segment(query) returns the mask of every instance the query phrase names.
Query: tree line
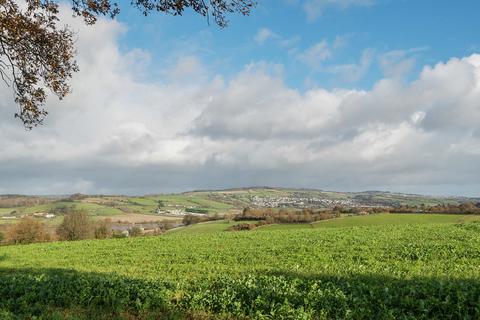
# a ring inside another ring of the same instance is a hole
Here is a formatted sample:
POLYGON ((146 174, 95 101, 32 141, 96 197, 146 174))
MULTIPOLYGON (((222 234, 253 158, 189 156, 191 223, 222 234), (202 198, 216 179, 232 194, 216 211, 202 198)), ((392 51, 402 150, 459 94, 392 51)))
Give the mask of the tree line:
MULTIPOLYGON (((137 226, 133 226, 127 229, 128 233, 118 230, 114 230, 112 221, 109 218, 97 221, 93 220, 91 216, 84 210, 67 207, 61 210, 64 214, 63 219, 59 226, 55 228, 54 232, 51 232, 51 228, 47 224, 32 217, 25 217, 21 219, 16 223, 12 223, 7 229, 5 233, 0 233, 0 243, 7 244, 26 244, 38 242, 46 242, 59 240, 62 241, 70 241, 92 239, 97 239, 120 238, 128 236, 140 236, 144 234, 144 230, 137 226)), ((154 234, 165 231, 158 229, 154 234)))
POLYGON ((40 205, 45 204, 52 202, 52 200, 47 198, 38 197, 32 196, 10 195, 2 195, 0 198, 0 208, 9 208, 24 207, 40 205))
POLYGON ((274 210, 271 208, 254 208, 246 207, 239 215, 234 216, 233 220, 238 221, 264 221, 268 223, 308 223, 335 218, 340 216, 341 212, 337 210, 318 210, 307 208, 301 210, 287 209, 274 210))
POLYGON ((387 212, 396 213, 418 213, 441 214, 480 214, 480 203, 468 202, 458 204, 441 204, 429 206, 423 204, 419 205, 404 205, 393 208, 389 208, 387 212))

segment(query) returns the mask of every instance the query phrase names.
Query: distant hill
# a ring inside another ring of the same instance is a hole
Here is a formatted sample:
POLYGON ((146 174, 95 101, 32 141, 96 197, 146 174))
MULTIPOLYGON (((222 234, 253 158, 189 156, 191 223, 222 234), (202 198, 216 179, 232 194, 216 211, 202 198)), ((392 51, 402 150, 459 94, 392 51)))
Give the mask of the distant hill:
POLYGON ((429 206, 441 204, 457 204, 465 202, 480 202, 480 198, 456 197, 440 197, 377 191, 351 192, 341 192, 310 189, 300 189, 265 187, 249 187, 218 190, 201 190, 172 194, 163 194, 139 196, 111 195, 93 195, 75 194, 71 196, 36 196, 8 195, 0 196, 0 216, 15 214, 19 215, 40 212, 58 211, 60 207, 71 206, 86 210, 96 216, 117 216, 125 214, 158 214, 183 211, 215 214, 238 211, 248 206, 252 207, 327 208, 336 206, 355 207, 369 206, 378 207, 384 206, 393 207, 403 205, 424 205, 429 206))
POLYGON ((220 201, 227 201, 230 203, 240 203, 246 205, 279 207, 277 206, 296 207, 304 207, 308 206, 317 207, 328 207, 337 205, 354 206, 385 206, 418 205, 457 204, 465 202, 480 202, 480 198, 430 196, 382 191, 346 192, 327 191, 315 189, 300 189, 265 187, 245 187, 241 188, 236 188, 220 190, 202 190, 183 193, 183 195, 190 196, 199 196, 211 198, 220 201))

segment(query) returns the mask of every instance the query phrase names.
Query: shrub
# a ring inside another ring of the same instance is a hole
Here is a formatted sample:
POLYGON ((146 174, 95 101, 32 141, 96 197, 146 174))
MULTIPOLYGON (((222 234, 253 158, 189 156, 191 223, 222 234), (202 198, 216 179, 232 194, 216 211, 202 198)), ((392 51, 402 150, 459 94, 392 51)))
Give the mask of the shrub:
POLYGON ((112 237, 112 222, 110 218, 109 218, 99 222, 95 228, 95 238, 98 239, 104 239, 112 237))
POLYGON ((57 233, 61 241, 62 240, 80 240, 92 238, 94 234, 93 225, 90 218, 86 212, 82 210, 78 210, 64 216, 64 219, 57 229, 57 233))
POLYGON ((189 225, 198 223, 202 221, 202 217, 193 215, 185 215, 182 220, 182 223, 185 225, 189 225))
POLYGON ((112 235, 113 238, 125 238, 129 237, 129 233, 128 230, 120 231, 116 230, 118 231, 114 231, 112 235))
POLYGON ((13 224, 8 228, 6 236, 8 243, 19 244, 26 244, 36 242, 41 242, 50 240, 49 236, 45 229, 45 225, 41 222, 35 220, 29 217, 23 218, 17 223, 13 224))
POLYGON ((185 211, 191 213, 195 213, 208 214, 209 211, 207 209, 195 208, 186 208, 185 211))
POLYGON ((242 223, 234 225, 227 230, 231 231, 247 231, 255 229, 257 226, 256 224, 242 223))
POLYGON ((133 226, 129 231, 129 235, 132 237, 141 236, 143 233, 143 228, 141 228, 137 226, 133 226))
POLYGON ((60 205, 50 210, 52 214, 63 215, 75 212, 75 206, 73 205, 60 205))

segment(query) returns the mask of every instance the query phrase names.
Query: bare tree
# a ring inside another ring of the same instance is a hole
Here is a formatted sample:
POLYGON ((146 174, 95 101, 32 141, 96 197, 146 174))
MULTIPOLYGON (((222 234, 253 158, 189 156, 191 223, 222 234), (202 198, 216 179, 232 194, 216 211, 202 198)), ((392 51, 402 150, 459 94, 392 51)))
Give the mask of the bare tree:
POLYGON ((93 224, 90 218, 86 212, 82 210, 77 210, 72 212, 65 215, 62 223, 58 226, 57 231, 60 240, 81 240, 93 238, 94 232, 93 224))

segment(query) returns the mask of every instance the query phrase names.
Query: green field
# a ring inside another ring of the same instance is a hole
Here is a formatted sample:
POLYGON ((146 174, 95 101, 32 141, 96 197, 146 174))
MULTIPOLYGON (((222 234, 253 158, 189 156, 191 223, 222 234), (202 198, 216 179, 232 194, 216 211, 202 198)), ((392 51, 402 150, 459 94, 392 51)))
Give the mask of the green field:
MULTIPOLYGON (((480 220, 480 216, 470 215, 457 215, 437 214, 433 215, 419 214, 374 214, 366 216, 349 216, 336 219, 321 221, 309 224, 274 224, 262 226, 254 230, 255 232, 260 231, 289 230, 320 228, 332 228, 355 227, 373 226, 394 225, 419 224, 432 224, 455 223, 462 223, 480 220)), ((195 234, 225 231, 235 223, 232 222, 228 223, 224 220, 197 224, 186 227, 177 228, 168 232, 172 233, 195 234)), ((256 223, 253 221, 243 221, 238 223, 256 223)))
MULTIPOLYGON (((15 223, 17 221, 3 218, 13 216, 17 218, 27 215, 32 215, 36 213, 53 213, 56 209, 67 206, 85 210, 92 216, 99 217, 118 216, 132 214, 155 215, 159 208, 166 217, 172 212, 193 210, 197 209, 201 212, 221 215, 238 213, 246 207, 256 206, 255 198, 262 198, 267 201, 267 206, 279 199, 288 199, 288 206, 294 209, 304 208, 296 202, 306 198, 317 200, 321 199, 331 201, 341 201, 352 204, 382 206, 388 205, 396 206, 402 204, 429 205, 453 203, 458 204, 467 201, 478 202, 480 199, 433 197, 382 192, 368 192, 348 193, 316 190, 258 187, 225 190, 197 191, 174 194, 167 194, 136 196, 115 196, 77 195, 73 197, 40 197, 16 196, 0 196, 0 229, 7 228, 1 224, 15 223), (7 204, 18 203, 28 203, 29 199, 33 205, 25 206, 8 207, 7 204)), ((57 223, 59 219, 50 220, 44 219, 50 225, 57 223)))
POLYGON ((460 223, 472 221, 480 219, 480 216, 468 215, 429 214, 375 214, 367 216, 355 216, 347 217, 331 220, 320 221, 313 224, 314 228, 332 228, 343 227, 364 226, 394 225, 411 224, 420 224, 443 223, 460 223))
POLYGON ((327 221, 318 224, 336 224, 338 227, 318 228, 294 226, 266 227, 244 232, 224 232, 225 222, 198 225, 157 237, 54 243, 0 247, 0 318, 26 318, 39 317, 61 319, 117 318, 130 319, 208 319, 213 318, 232 319, 480 319, 480 222, 454 223, 459 216, 372 216, 327 221), (398 222, 391 226, 389 220, 398 222), (399 224, 398 218, 406 220, 399 224))

